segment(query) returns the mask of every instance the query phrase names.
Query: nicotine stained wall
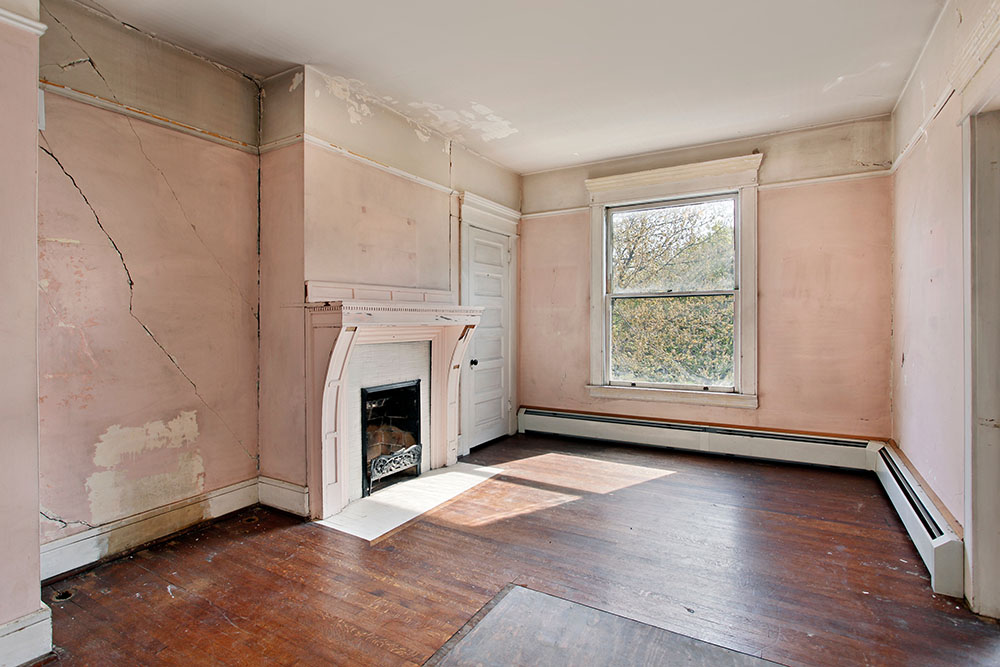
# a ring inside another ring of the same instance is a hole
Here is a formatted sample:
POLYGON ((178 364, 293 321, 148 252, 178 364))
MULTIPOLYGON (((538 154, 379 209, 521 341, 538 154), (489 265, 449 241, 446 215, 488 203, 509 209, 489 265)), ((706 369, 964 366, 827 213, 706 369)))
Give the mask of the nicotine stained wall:
POLYGON ((39 135, 39 393, 42 533, 45 542, 257 476, 257 157, 237 140, 257 134, 234 109, 254 109, 257 87, 242 77, 72 4, 46 1, 43 12, 54 29, 41 42, 42 77, 66 73, 62 84, 78 86, 83 99, 92 94, 165 117, 168 123, 200 124, 198 137, 47 92, 45 128, 39 135), (184 94, 156 81, 172 81, 179 71, 187 80, 184 94), (63 57, 82 61, 66 65, 63 57))

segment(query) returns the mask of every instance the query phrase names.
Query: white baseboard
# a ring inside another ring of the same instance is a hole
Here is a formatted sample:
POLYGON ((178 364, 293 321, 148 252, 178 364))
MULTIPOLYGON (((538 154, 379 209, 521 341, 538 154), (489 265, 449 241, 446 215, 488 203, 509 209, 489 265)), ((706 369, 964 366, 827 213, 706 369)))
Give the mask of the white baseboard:
POLYGON ((50 609, 43 604, 40 609, 11 621, 0 626, 0 667, 13 667, 44 656, 52 650, 52 625, 50 609))
POLYGON ((259 480, 259 500, 260 504, 279 509, 300 516, 309 516, 309 507, 308 488, 273 478, 261 476, 259 480))
POLYGON ((879 450, 874 469, 931 576, 931 587, 934 592, 959 598, 964 597, 964 542, 956 533, 904 462, 890 447, 879 450))
POLYGON ((105 558, 168 535, 203 521, 215 518, 258 503, 258 485, 256 477, 223 488, 112 522, 41 545, 41 577, 43 581, 97 562, 105 558))
POLYGON ((859 439, 834 438, 733 428, 695 425, 629 418, 521 408, 518 414, 519 430, 623 442, 781 461, 831 466, 862 470, 871 470, 871 452, 877 450, 883 444, 859 439))

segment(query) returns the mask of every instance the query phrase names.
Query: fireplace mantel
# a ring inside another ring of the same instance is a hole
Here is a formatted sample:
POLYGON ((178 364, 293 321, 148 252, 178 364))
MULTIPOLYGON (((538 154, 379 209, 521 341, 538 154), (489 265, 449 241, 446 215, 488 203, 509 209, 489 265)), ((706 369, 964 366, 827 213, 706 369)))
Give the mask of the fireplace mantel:
POLYGON ((314 312, 328 312, 340 317, 341 326, 461 326, 478 324, 483 308, 448 304, 392 301, 342 300, 326 302, 322 304, 307 304, 307 309, 314 312))
POLYGON ((356 345, 399 342, 429 341, 431 349, 430 425, 429 461, 431 470, 457 462, 459 425, 458 392, 461 365, 473 332, 484 309, 445 303, 343 299, 306 304, 307 330, 307 385, 308 475, 310 515, 314 518, 325 518, 341 510, 348 503, 347 419, 352 418, 344 408, 346 379, 351 354, 356 345))

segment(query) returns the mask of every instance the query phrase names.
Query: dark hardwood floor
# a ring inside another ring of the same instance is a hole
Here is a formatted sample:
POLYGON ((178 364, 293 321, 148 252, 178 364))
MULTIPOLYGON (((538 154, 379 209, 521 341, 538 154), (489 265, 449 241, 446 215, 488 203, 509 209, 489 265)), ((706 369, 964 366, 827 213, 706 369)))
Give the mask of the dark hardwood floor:
POLYGON ((1000 665, 1000 628, 970 613, 959 600, 933 595, 925 568, 873 475, 537 436, 516 436, 478 449, 464 461, 501 467, 505 471, 374 545, 266 508, 253 508, 46 588, 42 596, 53 608, 54 636, 60 661, 72 664, 411 664, 425 661, 507 584, 514 583, 630 619, 785 664, 1000 665), (58 602, 57 594, 68 590, 73 596, 58 602))

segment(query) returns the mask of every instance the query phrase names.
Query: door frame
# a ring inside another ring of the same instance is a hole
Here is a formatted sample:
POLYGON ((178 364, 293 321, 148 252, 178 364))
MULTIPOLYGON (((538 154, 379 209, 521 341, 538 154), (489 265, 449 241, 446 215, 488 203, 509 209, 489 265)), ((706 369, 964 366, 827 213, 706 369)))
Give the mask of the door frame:
MULTIPOLYGON (((471 280, 470 273, 470 232, 473 227, 508 237, 510 246, 509 269, 505 288, 508 296, 509 326, 507 348, 504 352, 508 382, 508 435, 517 433, 517 410, 519 406, 517 390, 518 320, 518 261, 520 212, 469 192, 462 192, 459 199, 460 237, 460 304, 469 306, 471 280)), ((470 448, 466 436, 471 420, 467 366, 464 358, 461 373, 459 455, 467 454, 470 448)))
MULTIPOLYGON (((998 181, 992 159, 1000 150, 1000 110, 987 115, 969 115, 963 121, 963 156, 964 330, 964 428, 965 468, 964 491, 965 596, 974 612, 994 617, 1000 616, 1000 565, 995 556, 1000 546, 1000 515, 995 511, 1000 493, 997 472, 1000 468, 1000 435, 994 425, 1000 414, 1000 393, 996 379, 1000 369, 1000 348, 996 341, 996 323, 1000 318, 1000 268, 1000 232, 997 228, 998 211, 997 198, 998 181)), ((999 90, 990 109, 1000 108, 999 90)))

